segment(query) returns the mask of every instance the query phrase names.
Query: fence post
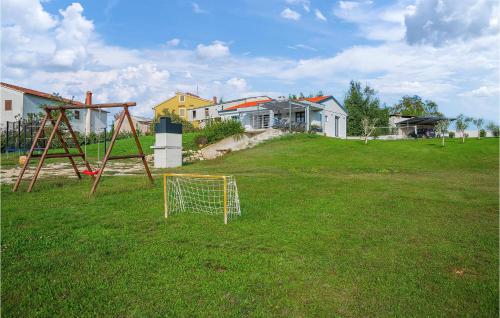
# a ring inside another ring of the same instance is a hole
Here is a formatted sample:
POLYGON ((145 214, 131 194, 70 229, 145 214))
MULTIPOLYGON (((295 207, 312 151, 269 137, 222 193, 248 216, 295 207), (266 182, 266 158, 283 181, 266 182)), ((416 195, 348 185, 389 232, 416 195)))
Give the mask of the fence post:
POLYGON ((9 141, 9 121, 7 121, 6 124, 7 124, 6 131, 6 139, 5 152, 8 153, 9 141))
POLYGON ((106 153, 107 147, 107 139, 106 141, 107 135, 107 127, 104 127, 104 153, 106 153))

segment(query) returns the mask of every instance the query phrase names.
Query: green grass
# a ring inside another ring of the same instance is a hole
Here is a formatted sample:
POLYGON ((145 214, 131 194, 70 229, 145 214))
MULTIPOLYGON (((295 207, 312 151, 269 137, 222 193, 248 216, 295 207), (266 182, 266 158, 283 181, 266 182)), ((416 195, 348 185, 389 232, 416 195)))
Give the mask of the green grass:
POLYGON ((229 154, 223 158, 191 164, 175 171, 236 175, 243 215, 223 226, 222 217, 184 214, 163 218, 161 179, 151 187, 144 177, 104 177, 96 196, 89 199, 90 181, 52 179, 38 182, 33 193, 10 192, 10 187, 2 186, 2 313, 4 317, 42 316, 189 317, 201 316, 224 317, 310 316, 379 317, 450 316, 493 317, 498 315, 498 246, 499 240, 498 195, 499 139, 468 140, 464 145, 453 139, 443 149, 437 140, 360 142, 301 135, 268 142, 255 148, 229 154))
MULTIPOLYGON (((126 139, 121 139, 117 140, 113 149, 113 155, 122 155, 134 153, 137 153, 137 149, 133 138, 126 139)), ((93 161, 97 161, 99 152, 99 157, 102 161, 104 154, 104 143, 99 144, 93 144, 87 145, 87 149, 86 151, 88 160, 93 161)), ((3 167, 10 167, 17 166, 19 155, 16 153, 11 153, 7 154, 2 154, 1 161, 3 167)), ((154 144, 154 136, 140 136, 141 145, 145 154, 149 154, 153 153, 153 149, 149 148, 154 144)), ((197 149, 194 140, 196 133, 185 133, 183 136, 183 150, 192 149, 197 149)), ((67 158, 58 158, 56 159, 50 159, 46 162, 68 162, 67 158)), ((63 152, 63 149, 54 149, 49 151, 52 153, 56 153, 63 152)), ((74 153, 77 153, 77 149, 73 148, 69 150, 74 153)), ((37 160, 30 163, 34 164, 37 160)), ((109 140, 107 145, 109 146, 109 140)), ((82 145, 82 151, 84 148, 82 145)))

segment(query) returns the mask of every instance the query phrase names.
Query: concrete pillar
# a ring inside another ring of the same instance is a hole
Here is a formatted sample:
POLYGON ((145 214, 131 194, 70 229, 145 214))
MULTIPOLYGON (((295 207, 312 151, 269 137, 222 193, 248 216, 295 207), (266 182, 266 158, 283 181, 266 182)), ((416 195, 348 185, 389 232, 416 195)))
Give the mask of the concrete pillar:
POLYGON ((306 131, 309 132, 310 128, 310 106, 306 106, 305 113, 305 118, 306 124, 305 122, 306 126, 305 124, 306 128, 306 131))

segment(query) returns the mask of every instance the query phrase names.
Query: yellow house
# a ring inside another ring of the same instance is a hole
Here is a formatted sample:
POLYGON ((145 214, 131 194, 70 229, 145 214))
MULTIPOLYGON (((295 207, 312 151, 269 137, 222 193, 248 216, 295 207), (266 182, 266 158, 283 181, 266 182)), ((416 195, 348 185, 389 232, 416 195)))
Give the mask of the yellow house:
POLYGON ((188 110, 202 106, 213 105, 216 101, 216 97, 212 100, 205 99, 191 93, 176 92, 175 96, 160 103, 153 108, 155 113, 155 117, 158 117, 164 114, 165 111, 171 112, 188 121, 192 121, 195 127, 198 127, 198 122, 190 120, 188 114, 188 110))

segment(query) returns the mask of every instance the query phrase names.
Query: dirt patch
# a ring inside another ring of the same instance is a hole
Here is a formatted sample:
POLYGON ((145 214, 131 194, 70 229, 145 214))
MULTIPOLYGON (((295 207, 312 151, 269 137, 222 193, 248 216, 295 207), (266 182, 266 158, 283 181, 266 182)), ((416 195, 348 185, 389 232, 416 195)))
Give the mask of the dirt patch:
MULTIPOLYGON (((104 171, 103 175, 125 176, 143 174, 144 172, 144 167, 141 161, 134 163, 130 163, 108 162, 104 171)), ((40 179, 57 176, 57 177, 76 178, 77 177, 70 163, 50 163, 43 166, 38 177, 40 179)), ((11 184, 15 182, 21 170, 20 166, 8 169, 1 169, 1 173, 0 184, 11 184)), ((30 179, 33 175, 36 168, 35 166, 30 166, 26 171, 23 177, 23 180, 30 179)), ((85 168, 81 165, 78 165, 81 174, 85 168)), ((151 170, 153 164, 148 163, 151 170)), ((99 169, 96 166, 95 169, 99 169)))

